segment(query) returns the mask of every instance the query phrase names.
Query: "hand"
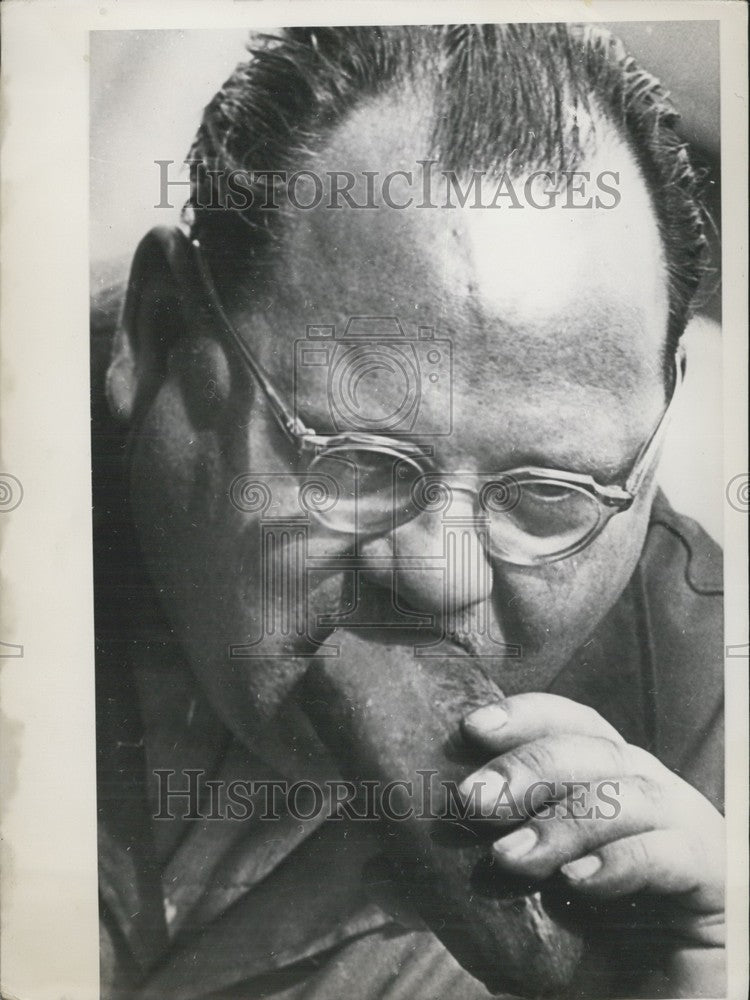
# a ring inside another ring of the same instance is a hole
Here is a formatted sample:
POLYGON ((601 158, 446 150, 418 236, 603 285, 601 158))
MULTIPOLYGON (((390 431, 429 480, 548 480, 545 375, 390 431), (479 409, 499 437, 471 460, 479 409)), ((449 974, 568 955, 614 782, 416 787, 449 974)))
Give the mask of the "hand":
POLYGON ((460 786, 465 799, 480 805, 481 822, 495 822, 504 833, 492 847, 497 863, 517 875, 542 879, 559 872, 572 890, 591 900, 616 900, 634 894, 660 897, 661 915, 658 930, 664 958, 660 984, 666 995, 723 995, 724 828, 722 816, 704 796, 643 749, 626 743, 613 727, 590 708, 556 695, 528 692, 476 710, 463 721, 465 738, 496 756, 460 786))

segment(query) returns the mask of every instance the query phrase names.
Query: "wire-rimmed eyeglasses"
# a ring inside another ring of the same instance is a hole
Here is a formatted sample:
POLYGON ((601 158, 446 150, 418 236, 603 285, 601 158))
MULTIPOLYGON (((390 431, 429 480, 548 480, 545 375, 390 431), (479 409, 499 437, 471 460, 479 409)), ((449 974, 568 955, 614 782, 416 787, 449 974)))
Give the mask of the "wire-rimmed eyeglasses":
MULTIPOLYGON (((423 498, 441 482, 441 470, 435 465, 430 448, 411 441, 357 431, 323 435, 306 426, 287 405, 227 315, 215 285, 206 256, 198 239, 191 239, 191 247, 210 307, 219 321, 225 339, 251 373, 264 394, 274 418, 297 453, 308 474, 319 482, 348 483, 345 489, 336 489, 331 503, 321 504, 315 515, 329 530, 368 537, 386 533, 435 507, 423 498)), ((478 489, 455 482, 455 475, 444 475, 449 493, 455 490, 473 496, 475 517, 484 527, 481 536, 490 556, 516 565, 529 566, 553 562, 577 553, 596 538, 614 515, 630 508, 659 453, 684 375, 684 353, 680 347, 675 356, 674 382, 671 398, 651 435, 640 450, 623 484, 600 485, 591 475, 536 466, 518 466, 494 475, 478 489)))

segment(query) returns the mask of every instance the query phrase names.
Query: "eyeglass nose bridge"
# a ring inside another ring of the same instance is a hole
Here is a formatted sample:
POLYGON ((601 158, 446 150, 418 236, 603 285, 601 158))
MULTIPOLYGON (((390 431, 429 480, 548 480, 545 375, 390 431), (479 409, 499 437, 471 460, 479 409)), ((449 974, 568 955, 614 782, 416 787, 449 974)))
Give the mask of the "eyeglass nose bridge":
MULTIPOLYGON (((510 476, 493 476, 482 483, 482 477, 470 472, 442 473, 423 470, 410 458, 405 458, 405 464, 396 470, 392 493, 384 503, 380 517, 350 515, 348 526, 337 519, 337 513, 329 509, 314 512, 317 520, 330 530, 357 535, 363 541, 379 536, 384 536, 424 517, 437 521, 445 527, 472 527, 479 533, 486 534, 494 515, 511 510, 520 499, 520 487, 510 476), (406 473, 404 491, 398 490, 398 472, 406 473)), ((319 466, 313 465, 310 472, 315 473, 319 466)))
POLYGON ((462 504, 454 505, 454 494, 461 494, 472 498, 473 517, 480 523, 486 523, 494 514, 507 513, 519 503, 521 496, 520 485, 512 475, 507 474, 483 475, 472 472, 458 471, 454 473, 431 473, 420 477, 412 486, 412 497, 419 512, 442 513, 445 521, 467 519, 467 513, 462 504))

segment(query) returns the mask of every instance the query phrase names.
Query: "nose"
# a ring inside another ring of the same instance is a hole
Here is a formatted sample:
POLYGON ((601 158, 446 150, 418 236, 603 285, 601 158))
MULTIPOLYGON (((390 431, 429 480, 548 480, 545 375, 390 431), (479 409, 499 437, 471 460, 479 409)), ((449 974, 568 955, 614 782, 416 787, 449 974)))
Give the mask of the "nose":
POLYGON ((426 509, 390 534, 367 542, 361 549, 364 560, 372 565, 369 574, 375 581, 388 586, 394 572, 398 595, 415 610, 440 615, 449 630, 459 632, 465 630, 469 620, 476 616, 471 611, 488 602, 493 588, 493 569, 486 556, 482 538, 485 527, 475 513, 474 494, 467 489, 452 488, 433 506, 440 509, 426 509))

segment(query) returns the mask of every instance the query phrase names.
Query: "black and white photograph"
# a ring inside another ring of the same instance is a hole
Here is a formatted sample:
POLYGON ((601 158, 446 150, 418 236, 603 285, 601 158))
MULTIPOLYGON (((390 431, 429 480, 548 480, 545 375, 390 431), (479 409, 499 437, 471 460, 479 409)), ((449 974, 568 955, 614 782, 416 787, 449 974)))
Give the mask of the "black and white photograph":
MULTIPOLYGON (((51 417, 49 440, 80 448, 81 569, 90 590, 63 584, 87 615, 76 649, 89 665, 84 708, 86 902, 98 925, 98 941, 85 932, 96 984, 58 983, 27 994, 5 979, 2 994, 24 1000, 432 1000, 738 997, 747 989, 745 940, 727 977, 727 883, 737 912, 747 900, 746 844, 727 850, 727 820, 746 831, 746 786, 735 794, 728 766, 746 767, 746 583, 747 459, 726 443, 746 411, 746 242, 727 206, 747 168, 746 123, 728 146, 726 37, 748 25, 741 3, 698 3, 577 5, 466 5, 327 4, 330 15, 313 19, 302 4, 234 4, 225 22, 181 20, 108 22, 104 5, 85 34, 87 176, 78 179, 86 253, 75 256, 76 290, 88 282, 89 324, 74 335, 87 395, 51 417)), ((33 536, 36 483, 21 461, 3 467, 2 520, 33 536)), ((35 644, 3 618, 3 667, 32 679, 35 644)), ((28 734, 10 698, 6 731, 13 750, 28 734)), ((44 794, 67 817, 72 803, 50 778, 44 794)), ((54 880, 39 895, 54 910, 66 892, 54 880)), ((50 327, 33 335, 36 351, 56 335, 50 327)))

